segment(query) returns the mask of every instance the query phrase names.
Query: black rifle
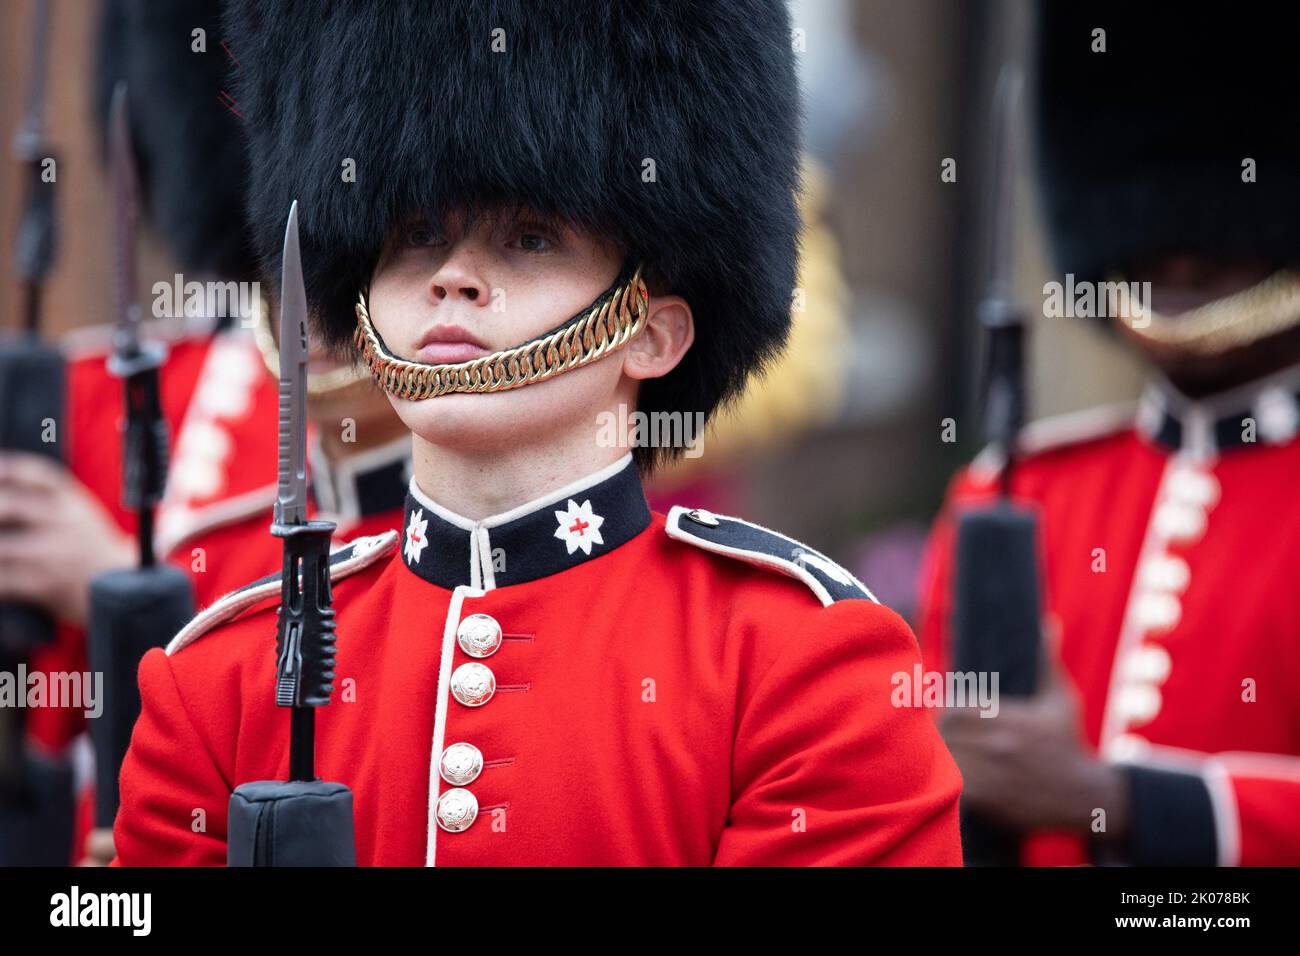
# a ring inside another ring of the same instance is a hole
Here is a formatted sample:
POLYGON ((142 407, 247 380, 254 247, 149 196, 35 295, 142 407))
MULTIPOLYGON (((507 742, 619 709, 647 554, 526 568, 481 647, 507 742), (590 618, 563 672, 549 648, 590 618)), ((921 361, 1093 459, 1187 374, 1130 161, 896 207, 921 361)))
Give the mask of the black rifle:
MULTIPOLYGON (((44 285, 56 254, 55 208, 57 157, 44 138, 45 83, 50 23, 50 4, 40 0, 35 5, 25 120, 14 139, 14 153, 24 172, 25 198, 16 241, 15 266, 23 297, 23 328, 19 335, 0 338, 0 449, 39 454, 61 462, 62 444, 57 440, 64 421, 65 365, 61 352, 40 340, 44 285)), ((73 803, 71 766, 64 760, 42 757, 26 750, 23 708, 0 708, 0 865, 66 865, 71 855, 73 803)), ((33 652, 54 639, 54 617, 43 608, 14 603, 0 603, 0 671, 15 673, 19 664, 29 661, 33 652)))
MULTIPOLYGON (((988 246, 990 281, 978 312, 987 342, 985 426, 990 443, 1003 454, 998 499, 991 505, 964 509, 957 520, 952 666, 956 672, 998 674, 998 693, 1018 698, 1033 694, 1038 672, 1042 627, 1037 518, 1031 510, 1012 501, 1010 492, 1018 434, 1025 419, 1024 351, 1024 316, 1015 305, 1013 284, 1016 165, 1015 125, 1022 82, 1019 73, 1008 68, 1000 75, 995 96, 995 128, 990 242, 988 246)), ((962 807, 963 848, 966 865, 1017 865, 1022 835, 978 817, 962 807)))
POLYGON ((168 435, 159 397, 159 371, 167 352, 159 344, 141 342, 136 287, 137 176, 131 142, 126 84, 118 82, 113 94, 110 123, 110 157, 116 209, 116 316, 110 372, 124 381, 126 406, 123 436, 123 492, 125 505, 137 511, 138 567, 105 572, 90 583, 88 657, 91 670, 104 674, 102 714, 90 729, 96 757, 96 827, 112 827, 119 804, 118 776, 141 705, 137 681, 139 661, 149 649, 165 644, 195 614, 191 581, 180 568, 155 562, 153 543, 154 510, 164 492, 168 454, 168 435))
POLYGON ((296 200, 290 209, 283 251, 280 312, 279 483, 271 532, 283 540, 282 584, 276 639, 277 664, 276 705, 290 708, 290 780, 244 783, 233 791, 228 810, 228 866, 356 866, 352 792, 344 784, 319 781, 315 775, 315 708, 329 705, 335 675, 336 637, 330 585, 329 548, 335 526, 332 522, 308 520, 305 446, 308 336, 306 296, 301 266, 296 200))

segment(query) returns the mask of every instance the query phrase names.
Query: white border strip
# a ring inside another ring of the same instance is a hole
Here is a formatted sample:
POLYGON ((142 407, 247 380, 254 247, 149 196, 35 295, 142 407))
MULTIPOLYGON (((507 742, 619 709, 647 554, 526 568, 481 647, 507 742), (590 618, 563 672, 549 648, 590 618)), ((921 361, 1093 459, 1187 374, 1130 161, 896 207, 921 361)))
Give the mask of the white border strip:
MULTIPOLYGON (((803 582, 814 592, 824 607, 835 602, 820 580, 805 567, 795 562, 764 553, 721 545, 683 529, 680 524, 680 517, 692 509, 678 505, 671 508, 667 517, 666 530, 670 537, 693 544, 709 551, 733 557, 755 566, 772 569, 803 582)), ((774 535, 826 560, 830 559, 804 544, 765 527, 731 516, 715 515, 717 519, 747 526, 774 535)), ((874 604, 880 602, 858 578, 837 564, 874 604)))
MULTIPOLYGON (((219 599, 201 612, 179 631, 167 645, 165 653, 170 656, 187 646, 218 625, 233 619, 246 609, 280 593, 281 581, 277 578, 262 585, 233 592, 219 599)), ((400 537, 396 531, 388 531, 376 536, 359 538, 343 546, 354 550, 352 556, 330 567, 330 582, 341 579, 370 564, 394 549, 400 537)))

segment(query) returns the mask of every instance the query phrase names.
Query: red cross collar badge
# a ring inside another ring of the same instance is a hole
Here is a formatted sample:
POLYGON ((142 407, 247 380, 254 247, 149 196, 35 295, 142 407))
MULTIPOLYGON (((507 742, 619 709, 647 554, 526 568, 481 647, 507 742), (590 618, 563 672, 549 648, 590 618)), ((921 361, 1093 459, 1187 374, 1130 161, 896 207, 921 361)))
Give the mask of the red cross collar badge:
POLYGON ((417 564, 424 549, 428 543, 427 529, 428 521, 423 515, 423 509, 417 509, 411 513, 409 523, 406 530, 404 552, 409 564, 417 564))
POLYGON ((593 544, 604 544, 599 530, 604 521, 603 517, 594 513, 589 500, 584 500, 580 506, 569 498, 566 510, 558 510, 554 512, 558 522, 558 528, 553 536, 565 542, 568 554, 572 554, 580 548, 585 555, 590 555, 593 544))

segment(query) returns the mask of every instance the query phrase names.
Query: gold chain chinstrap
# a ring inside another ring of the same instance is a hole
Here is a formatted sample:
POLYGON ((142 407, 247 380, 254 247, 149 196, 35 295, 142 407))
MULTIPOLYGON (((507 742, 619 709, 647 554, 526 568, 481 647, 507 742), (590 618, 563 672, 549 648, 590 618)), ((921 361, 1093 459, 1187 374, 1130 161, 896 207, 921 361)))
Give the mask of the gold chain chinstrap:
POLYGON ((648 293, 639 267, 630 278, 581 314, 555 330, 523 344, 461 363, 429 364, 409 361, 391 354, 371 323, 365 291, 360 292, 355 309, 358 319, 353 339, 374 380, 388 393, 407 400, 423 400, 454 392, 481 393, 509 390, 545 380, 568 370, 587 365, 628 344, 644 327, 648 309, 648 293))

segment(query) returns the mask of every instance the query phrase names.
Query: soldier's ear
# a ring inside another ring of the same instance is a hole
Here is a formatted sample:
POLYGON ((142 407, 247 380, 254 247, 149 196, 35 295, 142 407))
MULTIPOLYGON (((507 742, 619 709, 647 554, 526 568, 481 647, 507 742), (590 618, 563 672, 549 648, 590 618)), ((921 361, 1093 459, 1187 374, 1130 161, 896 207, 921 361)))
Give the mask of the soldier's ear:
POLYGON ((677 366, 694 341, 694 323, 690 306, 682 297, 674 295, 653 296, 649 298, 646 327, 626 348, 622 371, 629 377, 637 380, 661 377, 677 366))

